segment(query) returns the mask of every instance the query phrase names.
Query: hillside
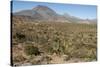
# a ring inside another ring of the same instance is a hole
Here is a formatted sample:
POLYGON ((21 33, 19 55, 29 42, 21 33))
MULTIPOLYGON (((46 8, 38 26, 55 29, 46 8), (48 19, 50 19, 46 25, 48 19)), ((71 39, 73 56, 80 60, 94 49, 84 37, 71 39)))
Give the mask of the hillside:
POLYGON ((86 24, 82 24, 66 23, 46 22, 36 23, 38 22, 25 23, 17 22, 12 24, 13 28, 12 33, 12 42, 13 60, 12 60, 14 65, 26 65, 43 64, 49 64, 66 63, 81 62, 96 61, 97 59, 97 26, 93 24, 90 25, 86 24))
POLYGON ((17 18, 21 17, 24 18, 25 16, 25 19, 22 19, 24 22, 26 18, 30 21, 40 21, 38 22, 43 21, 53 22, 51 21, 56 22, 61 22, 74 23, 82 23, 80 22, 89 24, 93 23, 91 24, 96 24, 97 23, 97 19, 93 20, 95 19, 88 19, 88 22, 87 19, 81 19, 77 17, 73 16, 70 15, 66 13, 63 15, 56 13, 57 12, 52 9, 46 6, 41 5, 37 5, 37 6, 29 10, 24 10, 17 12, 15 12, 14 11, 13 16, 19 17, 17 18), (32 19, 29 18, 30 16, 31 18, 32 19), (35 20, 33 20, 33 19, 34 19, 35 20))

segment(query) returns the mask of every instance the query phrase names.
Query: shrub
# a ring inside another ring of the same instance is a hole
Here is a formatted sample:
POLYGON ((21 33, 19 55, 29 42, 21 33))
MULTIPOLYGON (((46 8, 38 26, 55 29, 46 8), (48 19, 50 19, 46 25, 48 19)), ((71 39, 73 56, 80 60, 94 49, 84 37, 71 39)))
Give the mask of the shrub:
POLYGON ((39 55, 40 53, 39 49, 38 48, 31 45, 27 46, 25 46, 25 53, 28 55, 39 55))

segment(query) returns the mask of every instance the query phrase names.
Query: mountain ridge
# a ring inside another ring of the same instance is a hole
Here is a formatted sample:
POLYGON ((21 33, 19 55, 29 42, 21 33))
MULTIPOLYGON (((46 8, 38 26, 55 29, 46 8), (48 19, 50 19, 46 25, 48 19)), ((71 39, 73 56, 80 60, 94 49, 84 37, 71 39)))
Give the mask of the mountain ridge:
MULTIPOLYGON (((89 18, 88 22, 86 18, 86 20, 78 18, 79 17, 72 16, 67 13, 65 15, 61 15, 57 13, 55 13, 57 12, 52 9, 46 6, 41 5, 37 5, 37 6, 29 10, 23 10, 18 12, 14 12, 13 15, 14 16, 21 16, 25 17, 29 16, 32 18, 28 20, 35 21, 33 20, 42 21, 49 21, 58 22, 62 22, 75 23, 81 23, 82 20, 82 23, 87 23, 88 24, 93 23, 97 23, 97 19, 95 20, 90 20, 89 18)), ((24 20, 24 19, 23 18, 23 20, 24 20)))

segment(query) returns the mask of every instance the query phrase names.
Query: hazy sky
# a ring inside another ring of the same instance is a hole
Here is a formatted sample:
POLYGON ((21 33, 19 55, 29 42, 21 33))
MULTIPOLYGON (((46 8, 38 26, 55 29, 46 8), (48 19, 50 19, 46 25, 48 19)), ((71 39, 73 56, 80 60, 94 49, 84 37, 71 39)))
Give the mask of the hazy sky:
POLYGON ((37 6, 38 5, 42 5, 47 6, 55 11, 60 14, 68 13, 69 14, 73 16, 79 17, 80 18, 85 19, 89 18, 87 19, 93 19, 97 18, 97 6, 91 5, 93 6, 89 5, 80 5, 70 4, 66 4, 52 3, 39 2, 35 2, 31 1, 33 2, 27 1, 13 1, 13 5, 12 3, 13 7, 13 9, 12 7, 13 12, 18 12, 16 11, 31 9, 37 6))

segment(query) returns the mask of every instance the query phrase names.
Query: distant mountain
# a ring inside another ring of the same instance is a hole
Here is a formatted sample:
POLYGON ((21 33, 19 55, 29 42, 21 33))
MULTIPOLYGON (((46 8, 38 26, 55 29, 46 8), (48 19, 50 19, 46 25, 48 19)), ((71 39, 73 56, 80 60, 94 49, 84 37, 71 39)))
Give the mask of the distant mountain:
POLYGON ((97 19, 94 19, 90 20, 91 23, 93 23, 97 24, 97 19))
POLYGON ((96 24, 97 23, 97 19, 83 19, 73 16, 72 16, 68 14, 64 14, 64 18, 65 16, 67 20, 73 23, 83 23, 92 24, 96 24))
POLYGON ((13 13, 13 17, 14 17, 21 20, 26 21, 49 21, 58 22, 62 22, 75 23, 82 23, 80 22, 85 23, 90 23, 93 22, 91 23, 96 23, 96 21, 94 20, 88 20, 89 21, 87 22, 87 20, 84 20, 73 16, 71 16, 68 14, 67 13, 63 15, 58 14, 53 10, 50 8, 46 6, 40 5, 39 5, 30 10, 24 10, 17 12, 13 13))
POLYGON ((81 23, 92 24, 97 24, 97 19, 91 19, 93 20, 89 19, 84 19, 86 20, 81 20, 76 23, 81 23))
POLYGON ((37 6, 31 10, 36 12, 43 17, 40 18, 46 19, 44 20, 49 19, 57 19, 58 14, 56 12, 49 8, 45 6, 37 5, 39 6, 37 6))
POLYGON ((66 13, 62 16, 66 17, 67 20, 73 23, 74 21, 74 23, 78 23, 79 21, 83 21, 83 19, 78 18, 70 15, 66 13))
POLYGON ((25 16, 29 17, 29 15, 32 19, 40 21, 49 21, 62 22, 66 22, 67 21, 66 18, 58 14, 53 10, 45 6, 39 5, 37 6, 31 10, 24 10, 17 12, 13 13, 14 16, 20 16, 25 17, 25 16))

